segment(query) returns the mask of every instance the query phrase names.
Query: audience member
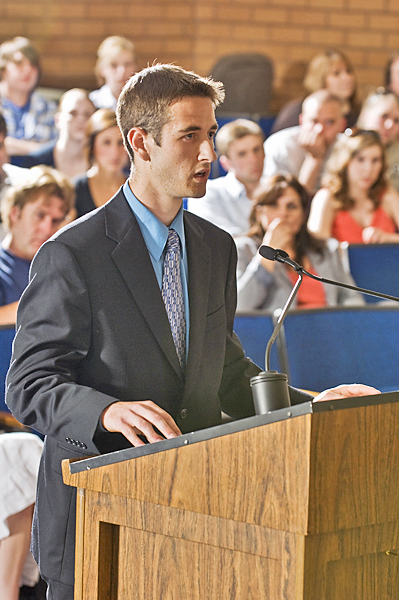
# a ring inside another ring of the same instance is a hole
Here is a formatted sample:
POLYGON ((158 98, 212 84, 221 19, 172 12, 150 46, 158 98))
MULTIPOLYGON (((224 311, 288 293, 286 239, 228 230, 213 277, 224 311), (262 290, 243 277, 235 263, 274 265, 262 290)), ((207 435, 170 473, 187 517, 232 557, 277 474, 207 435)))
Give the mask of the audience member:
POLYGON ((264 145, 266 158, 265 159, 264 176, 272 176, 282 173, 294 175, 312 196, 319 189, 321 174, 338 134, 344 130, 345 126, 342 101, 325 90, 319 90, 307 97, 303 103, 302 113, 300 117, 300 125, 279 131, 268 138, 264 145))
POLYGON ((323 181, 324 187, 313 197, 308 223, 309 230, 321 238, 335 237, 339 242, 358 243, 378 243, 399 242, 399 196, 395 189, 388 185, 385 174, 385 152, 378 133, 372 131, 366 132, 360 131, 347 135, 341 135, 335 146, 327 166, 323 181))
POLYGON ((399 51, 395 51, 391 56, 386 67, 385 76, 385 87, 399 96, 399 51))
POLYGON ((99 109, 89 119, 86 126, 87 157, 91 166, 85 175, 77 179, 75 183, 77 216, 79 217, 102 205, 114 195, 125 181, 126 177, 124 171, 128 160, 128 156, 124 147, 121 133, 116 120, 115 112, 108 109, 99 109))
MULTIPOLYGON (((358 113, 358 108, 356 98, 356 82, 353 68, 347 57, 340 50, 327 50, 313 57, 308 66, 303 85, 309 95, 320 89, 325 89, 342 100, 344 104, 343 112, 347 120, 347 126, 351 127, 355 124, 358 113)), ((302 106, 303 98, 291 101, 282 108, 275 121, 272 128, 271 134, 286 128, 295 126, 299 124, 299 118, 302 111, 302 106)))
POLYGON ((2 484, 0 490, 0 587, 2 600, 18 600, 22 597, 34 598, 34 587, 39 579, 39 570, 29 550, 31 537, 31 528, 36 492, 37 477, 43 444, 40 438, 33 434, 20 432, 0 434, 0 470, 2 478, 2 484), (25 587, 20 591, 21 586, 25 587))
POLYGON ((263 146, 264 136, 262 129, 255 122, 244 119, 238 119, 228 123, 221 128, 216 136, 216 147, 222 167, 227 171, 227 176, 208 181, 206 195, 202 198, 189 198, 187 204, 188 210, 214 223, 234 236, 242 233, 248 229, 253 194, 259 183, 262 176, 264 160, 264 150, 263 146))
MULTIPOLYGON (((244 311, 255 309, 265 309, 271 312, 285 303, 297 278, 295 271, 283 264, 265 259, 259 255, 258 248, 263 244, 285 250, 292 259, 302 264, 306 270, 314 274, 346 283, 353 284, 352 280, 345 272, 339 256, 337 241, 331 240, 327 243, 312 236, 307 229, 306 220, 309 198, 305 188, 292 176, 278 175, 261 185, 256 195, 250 217, 250 229, 247 235, 236 237, 236 243, 238 252, 237 275, 238 297, 237 310, 244 311)), ((363 304, 362 298, 357 292, 321 283, 305 277, 292 306, 298 308, 312 308, 343 304, 363 304)))
POLYGON ((46 99, 35 90, 39 80, 40 72, 39 54, 36 48, 26 37, 17 37, 0 45, 0 97, 1 109, 7 124, 8 136, 6 140, 8 155, 25 155, 37 149, 39 143, 46 142, 56 138, 57 134, 54 121, 54 117, 56 110, 56 104, 46 99))
POLYGON ((104 40, 100 45, 97 52, 97 60, 95 71, 98 82, 102 87, 90 93, 90 97, 96 108, 106 108, 114 110, 116 109, 117 100, 124 85, 131 75, 133 75, 137 69, 134 46, 132 42, 121 36, 110 36, 104 40))
POLYGON ((41 164, 47 165, 55 168, 71 178, 82 175, 88 170, 89 165, 85 151, 85 143, 86 139, 85 128, 88 120, 94 112, 95 108, 86 91, 78 88, 73 88, 64 93, 60 100, 59 107, 55 116, 55 123, 59 134, 58 139, 47 144, 43 144, 39 149, 28 155, 19 159, 19 165, 23 167, 30 167, 41 164))
POLYGON ((2 206, 2 217, 4 225, 8 231, 0 247, 0 324, 15 324, 18 301, 28 282, 30 263, 40 246, 51 237, 66 220, 68 213, 73 206, 74 194, 73 186, 64 175, 55 170, 45 166, 36 166, 29 171, 29 177, 20 185, 11 188, 7 194, 2 206))
MULTIPOLYGON (((8 162, 8 158, 5 141, 7 134, 7 128, 5 120, 0 112, 0 216, 1 214, 1 206, 7 192, 12 185, 17 185, 23 181, 28 175, 28 170, 12 165, 8 162)), ((0 240, 2 240, 5 234, 5 231, 0 217, 0 240)))
POLYGON ((387 176, 390 182, 399 193, 399 97, 394 93, 383 88, 379 88, 374 92, 364 101, 359 117, 357 125, 360 129, 367 130, 373 130, 378 133, 384 146, 387 164, 387 176))

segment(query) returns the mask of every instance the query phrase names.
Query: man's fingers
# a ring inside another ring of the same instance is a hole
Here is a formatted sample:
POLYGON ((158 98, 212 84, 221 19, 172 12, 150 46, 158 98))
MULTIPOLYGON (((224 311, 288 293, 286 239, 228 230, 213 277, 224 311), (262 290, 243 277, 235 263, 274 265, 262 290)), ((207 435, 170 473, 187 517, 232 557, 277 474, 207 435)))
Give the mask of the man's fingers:
POLYGON ((377 389, 373 387, 362 384, 350 384, 346 385, 344 384, 334 388, 328 389, 324 391, 320 394, 314 398, 314 401, 327 401, 354 396, 354 397, 379 394, 382 393, 377 389))
POLYGON ((181 435, 180 429, 169 414, 157 405, 151 401, 140 401, 136 402, 117 402, 106 408, 102 416, 102 422, 105 429, 112 432, 121 432, 135 447, 144 444, 137 435, 142 435, 151 443, 165 439, 169 439, 181 435))

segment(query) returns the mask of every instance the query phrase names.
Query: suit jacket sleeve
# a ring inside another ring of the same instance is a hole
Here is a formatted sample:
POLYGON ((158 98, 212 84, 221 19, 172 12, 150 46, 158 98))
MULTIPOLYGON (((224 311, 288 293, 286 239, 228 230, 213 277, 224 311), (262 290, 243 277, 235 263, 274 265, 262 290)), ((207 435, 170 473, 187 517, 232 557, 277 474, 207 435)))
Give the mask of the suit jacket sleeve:
POLYGON ((16 336, 14 343, 12 362, 7 378, 6 402, 17 419, 42 433, 64 441, 71 437, 81 442, 83 448, 93 453, 98 453, 94 440, 101 413, 109 405, 119 399, 77 383, 80 362, 88 353, 90 346, 90 305, 85 281, 71 252, 65 245, 56 241, 50 241, 43 246, 32 263, 30 282, 21 299, 18 311, 16 336))

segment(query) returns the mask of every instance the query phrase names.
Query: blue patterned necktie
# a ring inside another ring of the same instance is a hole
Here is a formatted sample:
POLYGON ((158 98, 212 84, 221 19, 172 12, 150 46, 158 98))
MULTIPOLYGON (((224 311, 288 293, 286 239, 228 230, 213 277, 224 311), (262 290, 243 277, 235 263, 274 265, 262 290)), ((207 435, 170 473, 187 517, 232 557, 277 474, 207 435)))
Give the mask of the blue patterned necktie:
POLYGON ((162 295, 171 328, 173 338, 180 364, 183 370, 185 363, 186 335, 186 328, 184 300, 180 269, 180 241, 176 230, 170 229, 166 246, 166 251, 162 287, 162 295))

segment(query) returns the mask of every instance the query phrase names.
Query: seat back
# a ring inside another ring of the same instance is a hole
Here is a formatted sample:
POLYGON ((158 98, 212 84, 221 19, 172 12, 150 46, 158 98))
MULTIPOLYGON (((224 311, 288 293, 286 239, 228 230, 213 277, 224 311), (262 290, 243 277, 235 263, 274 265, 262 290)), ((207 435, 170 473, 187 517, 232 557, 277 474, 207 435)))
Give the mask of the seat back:
MULTIPOLYGON (((250 358, 263 370, 265 367, 265 352, 267 343, 271 336, 274 329, 272 315, 265 313, 255 312, 253 313, 242 313, 236 314, 234 325, 234 330, 239 338, 246 354, 250 358)), ((272 347, 270 365, 272 370, 280 371, 280 365, 277 350, 275 346, 272 347)))
POLYGON ((273 63, 268 57, 262 54, 249 53, 245 54, 234 54, 225 56, 219 59, 211 71, 211 75, 215 80, 223 82, 226 93, 225 101, 216 112, 217 116, 231 113, 235 114, 264 116, 268 114, 273 85, 273 63))
MULTIPOLYGON (((346 251, 348 259, 350 273, 355 281, 357 286, 379 292, 399 297, 399 244, 354 244, 348 246, 346 251)), ((380 302, 380 300, 371 296, 365 295, 364 297, 367 303, 373 303, 380 302)))
POLYGON ((386 305, 374 305, 359 307, 343 307, 320 309, 290 311, 287 315, 281 333, 284 342, 279 350, 281 360, 287 361, 289 381, 291 385, 301 388, 318 391, 344 383, 361 383, 373 386, 385 392, 399 389, 399 346, 398 342, 399 328, 399 308, 386 305))

